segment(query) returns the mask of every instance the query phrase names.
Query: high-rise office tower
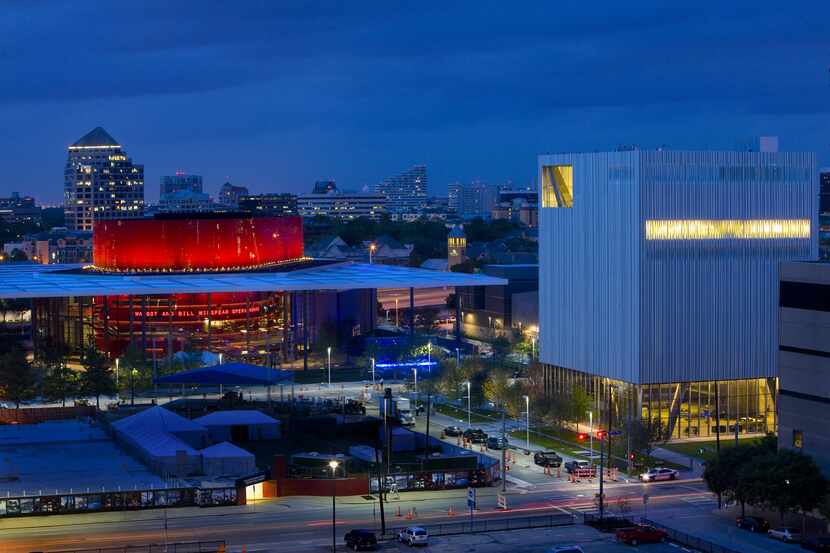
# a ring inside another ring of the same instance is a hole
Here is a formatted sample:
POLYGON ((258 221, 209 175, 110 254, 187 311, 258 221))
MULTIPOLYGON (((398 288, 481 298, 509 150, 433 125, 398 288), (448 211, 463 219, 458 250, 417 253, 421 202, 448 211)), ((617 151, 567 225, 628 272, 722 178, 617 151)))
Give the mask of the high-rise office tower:
POLYGON ((71 230, 92 230, 94 221, 102 219, 142 217, 144 209, 144 165, 134 164, 120 144, 101 127, 97 127, 69 146, 64 181, 64 209, 67 228, 71 230))
POLYGON ((247 187, 234 185, 229 182, 225 182, 220 189, 219 193, 218 202, 226 207, 237 208, 242 197, 250 195, 247 187))
POLYGON ((186 174, 178 170, 175 175, 170 175, 162 176, 160 180, 160 199, 167 194, 171 194, 183 190, 200 193, 203 193, 203 181, 201 175, 186 174))
POLYGON ((540 208, 539 244, 540 264, 540 354, 546 391, 552 396, 582 388, 594 398, 606 421, 609 393, 614 404, 612 427, 624 428, 629 420, 642 420, 673 438, 714 437, 718 431, 725 434, 765 433, 776 428, 778 268, 781 261, 812 258, 816 255, 817 177, 814 154, 767 151, 631 151, 541 155, 539 156, 540 208))
POLYGON ((386 208, 390 213, 419 213, 425 208, 427 201, 427 169, 425 165, 417 165, 399 174, 385 179, 375 186, 375 191, 387 197, 386 208))

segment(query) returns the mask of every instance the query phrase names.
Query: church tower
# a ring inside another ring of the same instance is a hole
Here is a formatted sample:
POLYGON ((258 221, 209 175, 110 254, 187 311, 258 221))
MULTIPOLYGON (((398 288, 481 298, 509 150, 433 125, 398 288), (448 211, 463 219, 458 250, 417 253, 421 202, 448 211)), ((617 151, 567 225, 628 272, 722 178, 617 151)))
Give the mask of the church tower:
POLYGON ((457 225, 453 227, 448 236, 448 262, 447 267, 449 271, 452 267, 465 261, 466 261, 466 236, 461 225, 457 225))

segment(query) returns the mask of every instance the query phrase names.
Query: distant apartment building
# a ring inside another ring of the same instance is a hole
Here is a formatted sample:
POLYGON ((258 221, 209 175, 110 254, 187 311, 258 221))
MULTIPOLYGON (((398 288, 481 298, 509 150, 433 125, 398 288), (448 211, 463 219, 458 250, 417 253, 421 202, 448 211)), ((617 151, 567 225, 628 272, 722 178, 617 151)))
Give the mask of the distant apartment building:
POLYGON ((158 208, 158 212, 166 213, 183 212, 200 212, 211 211, 217 207, 208 194, 198 191, 190 189, 180 189, 175 191, 164 194, 160 199, 158 208))
POLYGON ((28 260, 41 264, 72 263, 87 263, 92 261, 92 233, 88 231, 71 231, 64 227, 55 227, 49 231, 25 236, 19 241, 4 243, 3 248, 4 255, 11 255, 16 250, 22 252, 28 260))
POLYGON ((502 189, 499 192, 498 204, 494 205, 491 211, 491 218, 495 220, 510 220, 528 227, 538 227, 538 192, 534 189, 502 189))
POLYGON ((314 194, 325 194, 337 192, 337 188, 336 184, 334 180, 319 180, 314 183, 314 186, 312 192, 314 194))
POLYGON ((64 176, 64 209, 67 228, 71 230, 92 230, 95 220, 118 218, 135 218, 143 216, 144 206, 144 166, 133 163, 119 143, 101 127, 97 127, 69 146, 64 176))
POLYGON ((226 207, 237 208, 240 200, 244 196, 248 196, 249 192, 246 187, 234 185, 229 182, 225 182, 220 189, 218 197, 218 203, 226 207))
POLYGON ((830 476, 830 428, 827 423, 830 412, 830 262, 788 262, 781 264, 779 280, 778 356, 779 398, 778 404, 779 422, 779 447, 801 451, 813 457, 826 476, 830 476))
POLYGON ((471 219, 479 217, 485 219, 490 219, 493 207, 498 203, 499 195, 499 186, 485 183, 478 181, 474 181, 466 184, 455 183, 451 185, 450 194, 451 199, 450 204, 461 219, 471 219))
POLYGON ((391 213, 404 213, 408 214, 421 213, 427 205, 427 169, 425 165, 417 165, 399 174, 385 179, 375 186, 375 192, 386 197, 386 209, 391 213))
POLYGON ((178 170, 175 175, 162 176, 160 179, 160 199, 166 195, 174 193, 183 190, 201 193, 203 192, 203 181, 202 176, 187 174, 178 170))
POLYGON ((373 220, 379 219, 386 211, 387 199, 383 194, 361 193, 328 193, 326 194, 306 194, 297 196, 297 209, 300 215, 305 218, 312 218, 318 216, 324 216, 343 219, 356 219, 360 217, 366 217, 373 220))
POLYGON ((820 170, 819 176, 819 258, 825 260, 830 260, 830 168, 820 170))
POLYGON ((270 194, 250 195, 240 197, 238 208, 243 211, 247 211, 254 214, 279 216, 298 215, 298 199, 296 195, 288 193, 274 193, 270 194))
POLYGON ((42 209, 36 205, 35 199, 30 196, 20 196, 18 192, 12 192, 11 196, 6 198, 0 198, 0 221, 7 224, 22 223, 36 223, 41 221, 42 209))

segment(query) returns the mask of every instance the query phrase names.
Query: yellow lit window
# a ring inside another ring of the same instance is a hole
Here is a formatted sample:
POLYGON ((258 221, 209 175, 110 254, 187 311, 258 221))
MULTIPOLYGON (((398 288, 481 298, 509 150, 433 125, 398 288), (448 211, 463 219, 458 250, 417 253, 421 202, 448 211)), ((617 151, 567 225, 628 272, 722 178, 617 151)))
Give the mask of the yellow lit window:
POLYGON ((570 165, 555 165, 542 167, 542 208, 558 208, 560 207, 569 208, 573 207, 573 167, 570 165))
POLYGON ((794 219, 792 220, 647 220, 645 231, 647 240, 702 240, 725 239, 763 239, 810 238, 810 219, 794 219))

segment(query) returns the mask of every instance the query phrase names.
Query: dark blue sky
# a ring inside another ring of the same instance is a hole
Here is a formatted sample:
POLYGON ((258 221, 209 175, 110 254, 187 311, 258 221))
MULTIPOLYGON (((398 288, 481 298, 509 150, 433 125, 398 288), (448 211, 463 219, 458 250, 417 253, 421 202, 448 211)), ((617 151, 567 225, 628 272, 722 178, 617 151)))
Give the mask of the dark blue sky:
POLYGON ((628 2, 596 0, 592 2, 410 2, 170 1, 0 1, 0 195, 17 189, 54 203, 61 200, 65 147, 97 124, 105 127, 146 170, 147 198, 157 199, 159 176, 180 169, 205 175, 205 189, 213 194, 226 176, 254 191, 307 191, 318 177, 334 177, 342 187, 358 188, 418 162, 429 165, 431 192, 443 193, 449 181, 480 178, 489 182, 531 182, 537 154, 544 151, 597 150, 632 143, 645 147, 700 148, 744 148, 759 134, 779 135, 782 149, 816 151, 821 164, 830 164, 830 76, 830 2, 730 1, 702 2, 628 2))

